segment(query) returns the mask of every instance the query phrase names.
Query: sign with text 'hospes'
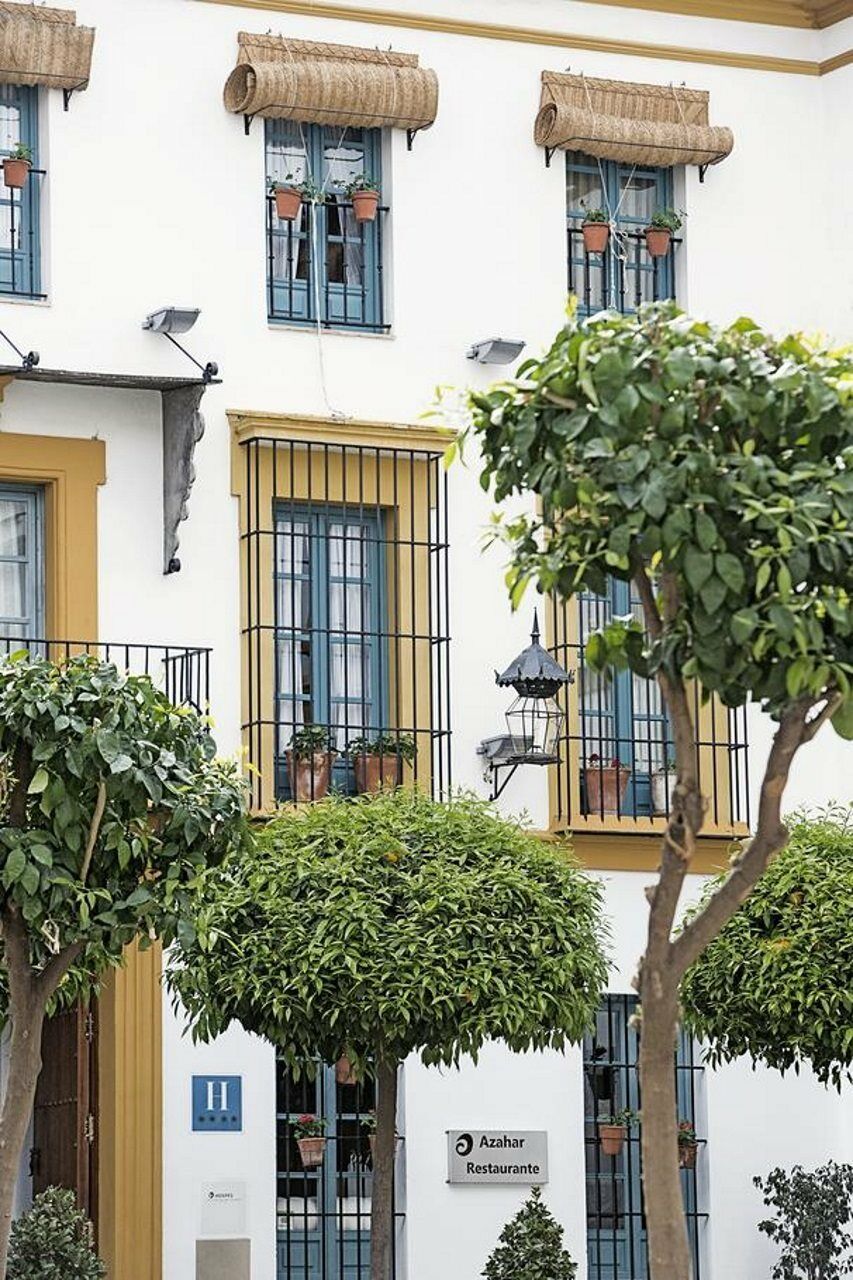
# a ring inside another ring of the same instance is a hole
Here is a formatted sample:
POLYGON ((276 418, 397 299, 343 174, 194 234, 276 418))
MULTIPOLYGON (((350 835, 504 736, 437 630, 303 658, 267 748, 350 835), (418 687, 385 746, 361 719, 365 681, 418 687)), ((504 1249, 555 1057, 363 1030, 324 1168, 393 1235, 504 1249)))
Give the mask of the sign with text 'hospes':
POLYGON ((198 1132, 242 1132, 242 1077, 206 1075, 192 1077, 192 1130, 198 1132))
POLYGON ((547 1131, 507 1131, 455 1130, 448 1132, 448 1182, 457 1184, 538 1185, 548 1182, 547 1131))

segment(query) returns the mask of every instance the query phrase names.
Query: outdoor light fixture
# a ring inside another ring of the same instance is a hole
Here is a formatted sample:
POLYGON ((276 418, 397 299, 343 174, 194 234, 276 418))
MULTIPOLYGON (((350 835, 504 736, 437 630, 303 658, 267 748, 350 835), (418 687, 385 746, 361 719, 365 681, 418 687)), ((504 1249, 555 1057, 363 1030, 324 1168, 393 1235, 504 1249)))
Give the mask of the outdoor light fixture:
POLYGON ((524 340, 509 340, 497 337, 488 339, 474 344, 467 351, 467 358, 476 360, 483 364, 509 364, 517 358, 524 348, 525 344, 524 340))
POLYGON ((493 781, 491 798, 496 800, 520 765, 551 765, 559 761, 558 747, 565 714, 556 700, 557 692, 575 679, 541 645, 537 613, 534 614, 531 644, 501 673, 495 673, 498 687, 512 687, 518 695, 506 712, 507 734, 485 740, 477 751, 486 757, 493 781), (509 770, 501 783, 498 778, 501 770, 509 770))
POLYGON ((199 309, 166 307, 150 314, 143 323, 143 329, 162 334, 202 372, 203 383, 209 384, 217 377, 219 370, 216 362, 209 362, 204 366, 198 361, 177 341, 173 335, 186 333, 194 326, 200 314, 199 309))
POLYGON ((31 351, 25 354, 8 336, 8 335, 0 329, 0 336, 22 361, 22 368, 27 371, 30 371, 40 363, 40 354, 36 351, 31 351))

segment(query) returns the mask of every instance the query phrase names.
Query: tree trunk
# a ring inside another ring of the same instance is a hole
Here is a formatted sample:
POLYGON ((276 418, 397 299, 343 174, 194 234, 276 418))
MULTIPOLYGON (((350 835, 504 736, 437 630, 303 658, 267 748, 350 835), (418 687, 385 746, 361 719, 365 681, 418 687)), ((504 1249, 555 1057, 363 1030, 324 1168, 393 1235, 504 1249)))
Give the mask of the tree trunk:
POLYGON ((669 990, 673 980, 644 966, 641 981, 642 1025, 640 1043, 641 1131, 643 1180, 650 1276, 655 1280, 690 1280, 692 1272, 678 1162, 676 1082, 674 1060, 678 1018, 677 990, 669 990))
POLYGON ((379 1058, 377 1062, 377 1077, 376 1128, 374 1145, 371 1226, 371 1280, 391 1280, 393 1274, 394 1252, 394 1222, 393 1207, 397 1096, 397 1062, 388 1063, 379 1058))
POLYGON ((10 1001, 12 1006, 8 1080, 0 1117, 0 1277, 6 1276, 9 1241, 19 1170, 29 1127, 41 1064, 41 1039, 45 1013, 45 1001, 32 980, 13 982, 10 970, 10 989, 23 986, 10 1001))

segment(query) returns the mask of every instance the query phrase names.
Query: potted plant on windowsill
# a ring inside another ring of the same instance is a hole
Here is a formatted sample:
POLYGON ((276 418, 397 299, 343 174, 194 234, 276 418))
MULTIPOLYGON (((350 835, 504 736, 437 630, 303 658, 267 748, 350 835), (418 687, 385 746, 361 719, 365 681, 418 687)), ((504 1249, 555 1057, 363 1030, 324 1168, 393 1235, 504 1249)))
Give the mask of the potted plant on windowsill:
POLYGON ((325 1129, 325 1120, 321 1117, 308 1113, 299 1116, 292 1126, 303 1166, 307 1169, 316 1168, 322 1165, 324 1160, 326 1144, 325 1129))
POLYGON ((628 1135, 629 1129, 639 1117, 634 1111, 626 1108, 612 1115, 597 1118, 598 1135, 602 1153, 608 1156, 617 1157, 621 1152, 628 1135))
POLYGON ((695 1130, 690 1121, 680 1120, 678 1124, 678 1141, 679 1167, 686 1169, 691 1169, 695 1167, 698 1145, 695 1130))
POLYGON ((348 749, 353 765, 357 789, 362 794, 374 794, 380 791, 390 789, 400 784, 402 763, 413 763, 416 753, 415 739, 411 734, 383 733, 373 739, 359 738, 351 740, 348 749))
POLYGON ((673 794, 677 779, 676 767, 674 758, 668 757, 665 764, 652 772, 651 777, 652 809, 654 814, 658 815, 662 814, 667 815, 670 809, 673 794))
POLYGON ((277 217, 282 221, 294 221, 298 215, 303 203, 324 203, 327 194, 315 185, 310 178, 299 180, 292 173, 288 173, 282 181, 270 179, 270 187, 275 203, 277 217))
POLYGON ((7 187, 13 189, 22 189, 26 185, 32 165, 32 151, 28 146, 18 143, 11 154, 3 159, 4 182, 7 187))
POLYGON ((592 815, 604 813, 619 814, 631 774, 631 767, 614 757, 606 765, 597 754, 592 754, 589 758, 584 770, 586 808, 587 814, 592 815))
POLYGON ((322 799, 328 794, 331 778, 332 765, 336 754, 332 748, 329 730, 321 725, 309 724, 293 732, 289 748, 285 753, 292 797, 297 803, 322 799))
POLYGON ((373 222, 376 218, 379 204, 380 192, 379 184, 369 176, 364 174, 360 174, 355 176, 345 189, 346 194, 352 204, 354 216, 357 222, 373 222))
POLYGON ((660 209, 653 214, 648 225, 645 229, 646 244, 650 256, 654 258, 663 257, 669 252, 672 235, 678 231, 683 224, 682 215, 671 209, 660 209))
POLYGON ((335 1062, 335 1075, 336 1083, 343 1086, 350 1085, 355 1085, 359 1082, 348 1055, 344 1054, 335 1062))
POLYGON ((607 248, 610 236, 610 226, 607 211, 601 208, 586 209, 581 201, 581 205, 584 209, 584 217, 581 228, 585 253, 603 254, 607 248))

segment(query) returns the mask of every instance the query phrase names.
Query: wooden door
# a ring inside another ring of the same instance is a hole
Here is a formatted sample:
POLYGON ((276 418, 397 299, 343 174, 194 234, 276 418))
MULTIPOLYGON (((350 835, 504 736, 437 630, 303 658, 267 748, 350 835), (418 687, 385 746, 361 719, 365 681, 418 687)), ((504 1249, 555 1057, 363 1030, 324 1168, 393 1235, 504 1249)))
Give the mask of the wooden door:
POLYGON ((60 1013, 46 1022, 42 1039, 42 1069, 38 1083, 34 1110, 31 1167, 34 1195, 51 1185, 74 1190, 80 1207, 93 1223, 97 1223, 97 1034, 96 1011, 77 1007, 60 1013))

